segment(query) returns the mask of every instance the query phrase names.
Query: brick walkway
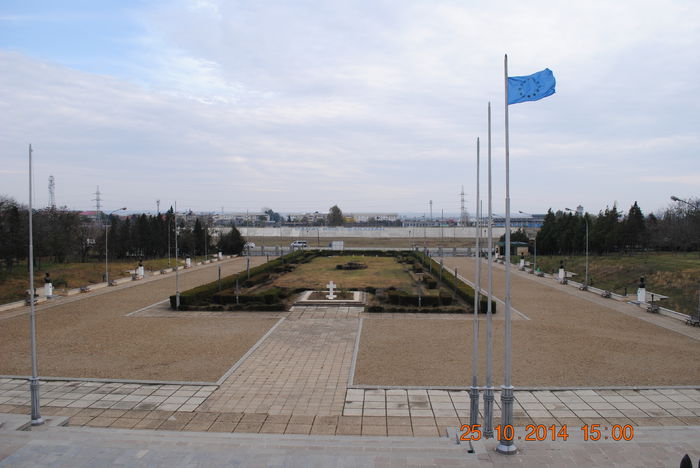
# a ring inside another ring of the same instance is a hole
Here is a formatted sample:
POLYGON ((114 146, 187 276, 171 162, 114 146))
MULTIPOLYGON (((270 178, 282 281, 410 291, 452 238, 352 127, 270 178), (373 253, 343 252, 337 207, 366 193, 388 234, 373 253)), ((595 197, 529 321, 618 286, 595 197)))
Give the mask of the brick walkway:
POLYGON ((337 416, 342 413, 361 308, 345 307, 337 308, 315 307, 295 307, 288 318, 275 331, 220 387, 199 409, 207 411, 257 413, 267 413, 273 415, 337 416))

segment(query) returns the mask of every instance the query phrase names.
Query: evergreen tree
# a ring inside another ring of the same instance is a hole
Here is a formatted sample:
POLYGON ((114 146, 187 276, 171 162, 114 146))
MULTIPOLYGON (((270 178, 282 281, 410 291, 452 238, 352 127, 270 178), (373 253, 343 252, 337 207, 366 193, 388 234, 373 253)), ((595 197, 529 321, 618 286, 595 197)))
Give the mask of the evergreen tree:
POLYGON ((543 254, 551 254, 555 253, 557 241, 556 240, 557 235, 556 230, 557 229, 556 222, 556 217, 551 208, 550 208, 545 216, 543 224, 536 237, 536 240, 539 252, 543 254))
POLYGON ((635 201, 623 223, 623 233, 624 243, 627 248, 635 249, 646 246, 646 225, 644 216, 636 201, 635 201))
POLYGON ((220 236, 218 247, 221 252, 228 255, 240 254, 243 250, 245 244, 245 240, 232 222, 231 231, 220 236))
POLYGON ((342 226, 344 223, 343 215, 341 209, 336 205, 335 205, 329 209, 328 220, 328 226, 342 226))

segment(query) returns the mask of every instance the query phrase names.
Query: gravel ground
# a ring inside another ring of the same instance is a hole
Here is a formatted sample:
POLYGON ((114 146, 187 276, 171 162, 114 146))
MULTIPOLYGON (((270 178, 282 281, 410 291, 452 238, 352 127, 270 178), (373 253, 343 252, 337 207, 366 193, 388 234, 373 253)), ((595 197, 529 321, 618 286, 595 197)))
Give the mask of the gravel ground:
MULTIPOLYGON (((225 317, 186 317, 168 318, 125 316, 129 313, 163 300, 174 292, 175 278, 174 275, 132 286, 120 286, 93 293, 71 302, 37 309, 38 370, 40 376, 111 378, 150 380, 216 381, 263 335, 277 322, 275 318, 237 317, 235 313, 225 317)), ((28 375, 31 371, 29 331, 29 315, 25 314, 0 320, 0 375, 28 375)), ((221 265, 223 276, 245 269, 245 258, 237 258, 208 266, 198 267, 180 274, 180 289, 185 290, 217 278, 217 265, 221 265)), ((263 260, 252 258, 251 265, 259 264, 263 260)))
MULTIPOLYGON (((564 290, 552 280, 524 277, 512 272, 512 305, 531 319, 512 321, 513 357, 513 384, 519 387, 582 386, 700 385, 700 368, 697 364, 697 357, 700 353, 700 341, 619 312, 610 307, 626 307, 643 316, 647 313, 628 305, 610 301, 605 305, 584 299, 586 293, 571 288, 564 290)), ((466 386, 470 382, 471 370, 472 321, 439 319, 397 320, 377 318, 364 321, 354 383, 368 385, 445 385, 466 386)), ((494 383, 500 386, 503 378, 503 308, 499 305, 499 319, 494 321, 494 383)), ((444 263, 450 267, 457 266, 461 274, 473 279, 474 259, 448 258, 444 263)), ((486 322, 480 321, 480 355, 481 371, 480 384, 484 383, 486 322)), ((497 297, 503 297, 504 283, 504 269, 494 269, 494 291, 497 297)))

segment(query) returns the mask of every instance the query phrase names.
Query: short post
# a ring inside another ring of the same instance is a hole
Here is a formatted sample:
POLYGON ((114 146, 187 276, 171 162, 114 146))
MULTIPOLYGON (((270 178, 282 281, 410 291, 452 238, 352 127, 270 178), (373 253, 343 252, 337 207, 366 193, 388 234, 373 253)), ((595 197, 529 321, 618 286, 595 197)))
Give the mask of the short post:
POLYGON ((235 290, 236 300, 236 304, 239 304, 239 299, 240 289, 239 284, 239 280, 237 277, 236 282, 235 290))
POLYGON ((219 264, 218 269, 218 290, 221 291, 221 267, 219 264))
POLYGON ((637 300, 639 303, 643 303, 647 300, 646 299, 645 278, 641 276, 637 293, 637 300))
POLYGON ((457 293, 458 285, 458 280, 459 282, 458 275, 458 271, 456 266, 454 269, 454 279, 455 277, 454 288, 453 299, 454 299, 457 293))
POLYGON ((443 259, 441 258, 440 265, 440 267, 439 278, 442 283, 443 266, 443 259))
POLYGON ((52 281, 48 272, 46 272, 44 280, 44 293, 45 297, 50 298, 53 294, 53 290, 52 281))
POLYGON ((558 274, 558 279, 560 283, 565 284, 566 278, 566 274, 563 260, 560 260, 560 264, 558 274))
POLYGON ((247 257, 247 268, 246 266, 247 272, 247 279, 250 279, 250 259, 251 258, 247 257))

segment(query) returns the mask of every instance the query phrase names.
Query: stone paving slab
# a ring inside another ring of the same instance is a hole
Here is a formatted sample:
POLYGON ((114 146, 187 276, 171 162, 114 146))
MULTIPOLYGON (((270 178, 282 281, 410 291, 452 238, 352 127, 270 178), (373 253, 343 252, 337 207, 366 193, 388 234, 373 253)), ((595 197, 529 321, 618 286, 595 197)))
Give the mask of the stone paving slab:
MULTIPOLYGON (((677 426, 700 426, 700 389, 690 388, 662 388, 642 390, 569 390, 515 391, 514 418, 516 425, 538 424, 578 425, 596 423, 610 426, 616 424, 642 426, 672 425, 677 426)), ((388 425, 391 418, 402 417, 412 421, 426 418, 434 421, 440 431, 458 422, 465 424, 469 422, 470 410, 469 392, 464 390, 412 389, 351 389, 347 390, 343 416, 386 418, 388 425)), ((500 392, 496 391, 494 405, 494 424, 498 424, 500 417, 500 392)), ((483 394, 480 403, 480 412, 483 410, 483 394)), ((482 411, 478 420, 483 421, 482 411)))
POLYGON ((321 307, 295 307, 285 321, 232 373, 199 409, 206 411, 280 414, 340 415, 343 408, 357 330, 358 318, 362 308, 354 307, 327 308, 321 307))

